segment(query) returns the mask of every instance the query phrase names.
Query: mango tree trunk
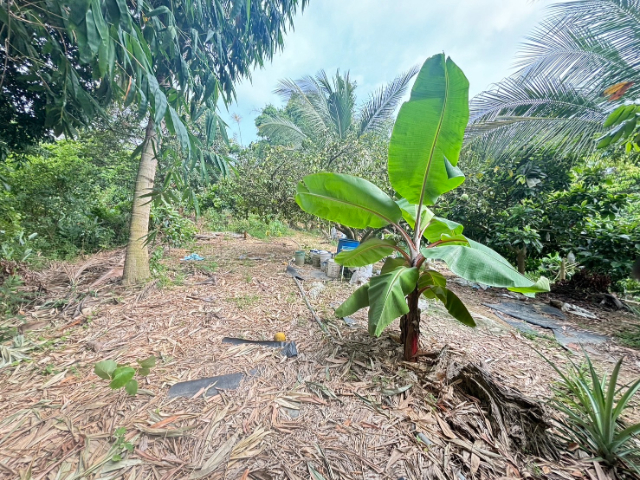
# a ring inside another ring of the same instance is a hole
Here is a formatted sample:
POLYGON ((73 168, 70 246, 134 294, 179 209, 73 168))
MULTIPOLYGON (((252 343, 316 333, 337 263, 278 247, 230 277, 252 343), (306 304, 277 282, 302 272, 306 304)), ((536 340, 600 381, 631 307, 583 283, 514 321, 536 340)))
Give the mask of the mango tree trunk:
POLYGON ((157 148, 157 140, 153 118, 150 117, 147 126, 135 188, 128 243, 126 251, 123 279, 123 284, 133 284, 141 282, 150 277, 149 260, 148 250, 145 241, 148 233, 151 203, 150 197, 143 197, 153 191, 157 162, 156 156, 157 148))
POLYGON ((420 294, 417 288, 407 297, 407 303, 409 308, 409 312, 401 318, 400 322, 401 332, 401 341, 404 346, 404 358, 406 361, 410 361, 414 360, 418 353, 420 329, 419 329, 421 312, 418 305, 420 294))
POLYGON ((526 246, 523 246, 523 247, 517 250, 517 264, 519 273, 524 275, 525 273, 526 267, 526 263, 527 251, 526 246))

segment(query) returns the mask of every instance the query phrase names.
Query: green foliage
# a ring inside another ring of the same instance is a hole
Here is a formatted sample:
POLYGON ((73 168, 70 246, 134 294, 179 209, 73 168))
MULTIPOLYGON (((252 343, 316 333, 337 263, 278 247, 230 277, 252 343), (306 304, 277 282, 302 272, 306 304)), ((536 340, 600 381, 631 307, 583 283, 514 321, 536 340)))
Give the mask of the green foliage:
POLYGON ((440 195, 456 188, 464 181, 464 176, 460 170, 456 168, 469 115, 468 100, 469 83, 462 71, 450 58, 441 55, 432 58, 424 64, 412 88, 410 100, 402 106, 394 126, 389 151, 388 169, 390 181, 396 192, 413 205, 434 205, 440 195))
POLYGON ((279 237, 287 235, 290 232, 288 226, 276 219, 270 220, 265 222, 254 216, 250 216, 246 219, 236 219, 230 226, 231 230, 237 233, 241 233, 246 232, 250 235, 257 238, 264 239, 270 237, 279 237))
POLYGON ((161 200, 158 205, 152 206, 150 218, 151 222, 150 232, 147 239, 151 242, 158 241, 171 247, 183 247, 188 245, 194 241, 197 230, 195 224, 181 212, 173 206, 161 200))
POLYGON ((0 286, 0 308, 5 315, 15 314, 21 305, 25 303, 30 299, 30 295, 20 290, 24 283, 21 277, 17 275, 10 275, 5 277, 3 282, 0 286))
POLYGON ((396 242, 392 240, 382 240, 373 238, 360 245, 358 249, 342 251, 335 257, 336 261, 342 265, 348 267, 359 267, 375 263, 392 254, 396 247, 396 242))
POLYGON ((597 220, 588 219, 584 225, 580 236, 575 243, 576 259, 589 270, 609 275, 614 282, 624 279, 630 274, 633 263, 638 257, 640 250, 640 218, 635 220, 602 218, 597 220))
POLYGON ((606 148, 613 144, 620 143, 624 144, 626 152, 631 152, 632 148, 636 152, 640 152, 640 125, 637 124, 637 119, 640 112, 640 102, 636 101, 634 104, 626 105, 621 105, 611 112, 604 122, 603 126, 610 129, 607 133, 598 139, 597 148, 606 148))
POLYGON ((507 288, 512 291, 528 294, 549 291, 549 282, 544 278, 535 284, 515 270, 508 261, 487 247, 469 239, 467 245, 443 245, 436 248, 427 248, 422 251, 425 258, 436 259, 446 262, 451 271, 462 278, 492 286, 507 288))
MULTIPOLYGON (((537 275, 543 275, 549 278, 557 280, 559 277, 562 267, 563 258, 556 252, 541 258, 537 270, 537 275)), ((566 278, 569 279, 573 276, 576 271, 577 264, 575 262, 571 262, 565 259, 565 270, 566 278)))
POLYGON ((551 402, 553 406, 565 415, 561 430, 568 440, 575 442, 584 450, 595 456, 599 460, 618 470, 629 471, 639 474, 640 449, 637 436, 640 431, 640 424, 627 426, 622 423, 621 416, 629 406, 631 400, 640 387, 640 379, 621 387, 617 387, 618 377, 623 359, 618 360, 608 380, 605 376, 600 377, 594 368, 589 357, 585 354, 587 366, 583 369, 573 364, 568 372, 562 372, 554 363, 543 357, 561 377, 558 386, 554 387, 555 397, 551 402))
POLYGON ((350 137, 360 137, 368 133, 383 133, 389 130, 390 120, 417 70, 412 68, 372 94, 369 99, 356 109, 356 92, 357 84, 351 80, 349 72, 342 74, 338 71, 331 79, 323 69, 314 76, 306 76, 300 80, 294 81, 289 79, 281 80, 276 91, 287 103, 286 107, 280 111, 268 105, 256 120, 259 134, 273 144, 301 146, 310 143, 318 146, 333 142, 342 143, 350 137))
POLYGON ((397 318, 409 312, 409 306, 404 298, 416 288, 419 275, 419 269, 415 267, 409 267, 403 265, 391 271, 372 277, 369 283, 368 293, 369 297, 369 335, 379 337, 383 330, 397 318))
POLYGON ((234 171, 198 196, 203 209, 229 210, 240 217, 255 215, 266 221, 275 218, 279 218, 292 225, 302 222, 308 222, 312 217, 300 210, 294 199, 297 185, 301 177, 328 169, 340 173, 356 174, 381 186, 386 191, 390 190, 385 166, 388 138, 376 135, 369 134, 361 137, 350 136, 344 141, 328 142, 320 146, 311 143, 305 144, 303 148, 294 150, 281 146, 273 146, 264 142, 256 143, 237 153, 233 161, 234 171))
POLYGON ((505 158, 497 159, 472 150, 466 150, 463 161, 471 173, 464 185, 441 202, 442 212, 461 221, 469 234, 480 239, 512 260, 521 255, 528 270, 537 270, 541 259, 546 256, 557 254, 561 257, 575 256, 580 264, 594 271, 611 273, 614 281, 624 279, 629 273, 637 252, 640 211, 637 205, 640 201, 640 170, 634 155, 626 155, 621 152, 595 159, 560 156, 552 152, 522 153, 505 158))
POLYGON ((296 201, 303 210, 314 215, 355 228, 378 228, 399 222, 402 217, 401 210, 394 201, 379 188, 367 180, 349 175, 325 172, 306 176, 298 185, 296 197, 296 201))
POLYGON ((562 152, 592 153, 598 143, 603 147, 623 139, 635 139, 636 129, 635 106, 624 106, 626 98, 637 98, 640 84, 639 74, 640 28, 637 20, 640 14, 640 3, 634 0, 592 0, 556 3, 525 43, 518 58, 519 69, 512 75, 472 100, 472 123, 469 134, 492 155, 505 157, 531 147, 537 150, 558 149, 562 152), (617 123, 612 119, 606 123, 614 126, 603 138, 605 118, 613 111, 613 116, 624 119, 617 123))
POLYGON ((103 113, 103 106, 117 100, 136 107, 139 117, 152 116, 159 130, 163 120, 168 131, 177 136, 183 149, 191 150, 200 148, 199 140, 191 135, 182 116, 187 111, 194 122, 208 109, 214 109, 219 94, 230 100, 233 96, 233 83, 250 72, 251 68, 270 58, 283 43, 283 37, 297 10, 306 4, 306 0, 267 2, 219 0, 203 3, 186 0, 157 1, 103 0, 74 3, 71 9, 63 2, 37 1, 33 2, 10 2, 0 8, 0 42, 9 49, 1 54, 3 88, 7 91, 0 108, 8 114, 5 118, 9 127, 2 130, 2 142, 10 148, 25 143, 35 143, 50 132, 73 137, 78 127, 89 124, 93 118, 103 113))
POLYGON ((500 245, 504 245, 517 251, 523 249, 532 252, 541 252, 543 247, 539 233, 528 225, 526 225, 520 229, 515 227, 509 228, 505 228, 496 234, 496 244, 500 245))
POLYGON ((13 188, 3 196, 10 205, 20 215, 21 230, 38 235, 8 237, 2 236, 2 248, 24 255, 26 247, 52 257, 72 257, 81 251, 92 252, 104 248, 122 245, 127 239, 130 201, 136 167, 125 144, 110 151, 111 142, 96 136, 88 135, 77 141, 62 141, 42 147, 38 155, 30 155, 25 162, 16 160, 8 165, 7 178, 13 188))
POLYGON ((110 380, 109 387, 114 390, 119 389, 124 387, 126 391, 129 395, 136 395, 138 388, 138 382, 134 378, 135 376, 144 377, 150 373, 150 369, 155 366, 156 361, 156 357, 150 357, 144 360, 137 360, 138 366, 133 368, 127 364, 118 364, 112 360, 106 360, 96 363, 94 367, 94 373, 104 380, 110 380))
POLYGON ((363 243, 354 250, 335 257, 340 264, 359 265, 376 261, 396 249, 403 257, 387 259, 380 275, 372 277, 369 284, 359 288, 335 313, 341 317, 369 305, 369 334, 377 336, 395 319, 401 316, 402 337, 405 343, 405 359, 410 360, 417 354, 419 317, 418 300, 420 295, 438 299, 456 319, 468 325, 475 325, 471 316, 460 300, 446 286, 446 282, 430 271, 420 275, 427 258, 444 260, 455 273, 469 280, 512 289, 527 294, 549 290, 548 280, 542 278, 537 284, 519 274, 505 259, 492 250, 462 235, 463 226, 436 216, 425 205, 435 203, 439 196, 459 185, 464 178, 456 166, 468 115, 468 83, 462 71, 441 53, 429 58, 421 69, 412 91, 410 100, 402 106, 391 138, 388 167, 391 186, 404 197, 395 202, 389 195, 369 181, 349 175, 326 172, 306 176, 298 183, 296 201, 304 211, 353 228, 378 228, 390 225, 402 236, 402 242, 372 240, 363 243))
POLYGON ((289 227, 281 221, 277 219, 264 219, 256 215, 250 214, 245 218, 239 218, 228 212, 218 212, 214 210, 209 210, 205 212, 205 219, 208 229, 214 231, 227 231, 237 233, 242 233, 246 232, 253 237, 263 239, 270 237, 280 237, 289 234, 289 227))
POLYGON ((8 236, 0 236, 0 252, 2 258, 9 261, 24 262, 30 258, 33 253, 33 249, 31 247, 32 240, 37 236, 37 233, 33 233, 25 238, 23 230, 21 231, 12 238, 8 236))
POLYGON ((114 442, 110 450, 117 452, 111 457, 112 462, 117 462, 121 461, 125 453, 132 453, 134 450, 134 445, 130 442, 126 441, 125 437, 126 433, 126 429, 124 427, 120 427, 115 430, 114 435, 114 442))

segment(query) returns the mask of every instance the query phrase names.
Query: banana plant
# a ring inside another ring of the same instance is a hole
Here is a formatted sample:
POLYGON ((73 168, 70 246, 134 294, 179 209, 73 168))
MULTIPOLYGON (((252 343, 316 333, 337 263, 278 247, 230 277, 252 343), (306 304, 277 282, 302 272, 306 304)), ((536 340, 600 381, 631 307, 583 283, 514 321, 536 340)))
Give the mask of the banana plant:
POLYGON ((462 302, 447 286, 446 278, 440 273, 427 267, 427 259, 443 260, 453 273, 466 279, 530 295, 549 290, 549 282, 544 277, 535 283, 522 275, 504 258, 491 249, 464 236, 462 225, 447 219, 438 217, 429 209, 441 195, 458 187, 465 179, 457 164, 469 115, 468 98, 469 83, 461 69, 442 53, 425 60, 412 89, 410 99, 402 105, 393 129, 388 154, 389 181, 398 195, 392 198, 371 182, 354 176, 326 172, 305 176, 297 187, 296 201, 304 211, 353 228, 372 228, 391 227, 402 237, 401 241, 374 238, 366 241, 354 250, 341 252, 335 259, 337 263, 349 267, 360 267, 386 259, 380 273, 354 292, 335 312, 338 317, 347 316, 364 307, 369 307, 368 318, 369 333, 376 337, 399 316, 405 360, 415 359, 419 352, 420 314, 418 303, 420 296, 441 301, 450 314, 465 325, 476 326, 472 316, 462 302))

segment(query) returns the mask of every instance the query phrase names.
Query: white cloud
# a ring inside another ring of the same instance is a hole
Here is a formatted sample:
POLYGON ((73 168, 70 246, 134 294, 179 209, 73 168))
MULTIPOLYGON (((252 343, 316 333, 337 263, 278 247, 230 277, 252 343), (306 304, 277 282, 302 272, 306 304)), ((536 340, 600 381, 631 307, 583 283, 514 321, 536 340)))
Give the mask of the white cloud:
MULTIPOLYGON (((280 100, 273 92, 278 80, 285 77, 294 79, 324 69, 331 73, 337 69, 350 70, 352 77, 358 81, 358 97, 363 100, 373 90, 413 65, 423 62, 428 56, 443 51, 450 55, 465 72, 470 81, 472 96, 510 73, 519 45, 544 15, 544 7, 549 1, 535 2, 527 0, 332 0, 311 0, 304 14, 296 16, 294 31, 285 36, 285 47, 265 68, 254 71, 251 82, 246 80, 237 86, 238 103, 229 106, 229 112, 240 114, 243 140, 245 144, 255 139, 254 117, 266 103, 281 105, 280 100)), ((237 124, 228 121, 232 133, 237 133, 237 124)))

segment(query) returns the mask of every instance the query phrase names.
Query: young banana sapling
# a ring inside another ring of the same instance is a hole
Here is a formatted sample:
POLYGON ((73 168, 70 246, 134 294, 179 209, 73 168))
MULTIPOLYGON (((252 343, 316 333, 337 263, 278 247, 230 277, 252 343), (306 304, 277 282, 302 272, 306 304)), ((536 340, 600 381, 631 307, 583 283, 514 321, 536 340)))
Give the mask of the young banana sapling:
POLYGON ((468 100, 468 82, 464 74, 450 58, 438 54, 426 60, 419 73, 409 99, 401 108, 391 136, 388 157, 389 180, 397 195, 395 200, 369 181, 353 176, 326 172, 305 176, 297 187, 296 201, 304 211, 353 228, 378 228, 390 226, 402 236, 402 242, 372 238, 353 250, 341 252, 335 259, 339 264, 349 267, 359 267, 377 262, 387 257, 380 274, 358 289, 336 311, 336 316, 343 317, 368 306, 369 334, 377 336, 399 316, 405 360, 414 360, 418 353, 421 313, 417 303, 421 295, 441 301, 451 315, 466 325, 475 326, 473 318, 462 302, 447 286, 445 276, 426 267, 426 259, 438 259, 444 261, 453 273, 466 279, 531 295, 549 290, 548 280, 543 277, 535 283, 517 272, 507 260, 489 248, 463 236, 463 225, 437 216, 427 207, 435 204, 441 195, 459 186, 465 179, 457 164, 469 115, 468 100), (390 257, 396 251, 397 257, 390 257))

